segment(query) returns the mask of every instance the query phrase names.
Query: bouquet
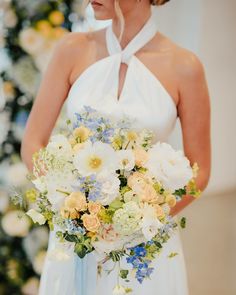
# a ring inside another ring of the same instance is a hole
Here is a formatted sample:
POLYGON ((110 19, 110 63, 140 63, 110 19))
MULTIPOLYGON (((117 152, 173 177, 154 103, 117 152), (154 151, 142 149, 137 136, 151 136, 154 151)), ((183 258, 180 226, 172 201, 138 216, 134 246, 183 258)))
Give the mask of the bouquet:
MULTIPOLYGON (((49 143, 33 155, 33 171, 29 178, 36 187, 25 193, 26 198, 34 204, 34 209, 30 209, 27 213, 33 221, 41 224, 48 223, 51 229, 57 229, 57 236, 60 241, 70 243, 74 246, 74 251, 81 259, 94 250, 101 258, 101 264, 110 259, 118 263, 124 257, 131 267, 136 279, 141 283, 155 270, 151 263, 160 252, 164 244, 170 238, 171 234, 178 225, 170 215, 170 211, 186 192, 196 197, 201 193, 196 187, 195 180, 198 168, 196 163, 191 167, 189 160, 185 157, 182 151, 175 151, 169 144, 162 142, 152 143, 152 133, 147 130, 136 131, 129 120, 125 119, 115 121, 107 116, 103 116, 95 109, 85 106, 81 113, 75 113, 76 118, 74 122, 67 120, 67 128, 62 133, 51 136, 49 143)), ((127 281, 130 275, 128 269, 120 269, 118 273, 119 277, 127 281)), ((124 293, 131 291, 118 283, 113 292, 124 290, 124 293)))

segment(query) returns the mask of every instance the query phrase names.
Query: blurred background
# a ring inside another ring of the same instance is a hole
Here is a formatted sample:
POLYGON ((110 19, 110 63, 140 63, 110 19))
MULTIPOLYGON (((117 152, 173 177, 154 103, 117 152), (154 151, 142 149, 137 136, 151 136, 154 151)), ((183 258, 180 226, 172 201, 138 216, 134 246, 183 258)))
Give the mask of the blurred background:
MULTIPOLYGON (((189 49, 198 55, 204 66, 211 98, 212 120, 212 170, 210 182, 200 199, 180 213, 180 217, 185 216, 187 220, 187 228, 181 231, 189 279, 190 295, 236 295, 236 250, 236 139, 235 135, 236 119, 235 113, 236 107, 235 82, 236 74, 236 0, 173 0, 162 7, 155 8, 159 30, 181 46, 189 49)), ((41 79, 55 45, 61 37, 71 31, 86 31, 106 26, 108 22, 95 21, 90 7, 83 15, 81 8, 81 0, 49 0, 0 0, 0 295, 17 294, 36 295, 47 246, 48 228, 33 226, 23 213, 12 205, 9 198, 11 188, 15 186, 27 192, 30 198, 30 188, 26 178, 27 170, 20 158, 20 145, 25 125, 41 79)), ((179 120, 170 138, 170 142, 177 148, 182 148, 182 138, 179 120)), ((64 113, 63 109, 54 130, 60 128, 64 113)))

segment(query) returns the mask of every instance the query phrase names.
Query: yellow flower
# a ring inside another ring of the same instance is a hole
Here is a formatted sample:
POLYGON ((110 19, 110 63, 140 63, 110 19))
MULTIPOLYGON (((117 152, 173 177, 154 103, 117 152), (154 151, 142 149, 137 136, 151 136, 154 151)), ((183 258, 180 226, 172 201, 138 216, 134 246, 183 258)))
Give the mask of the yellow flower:
POLYGON ((50 23, 46 20, 41 20, 36 23, 36 28, 43 36, 47 37, 51 37, 52 31, 52 27, 50 23))
POLYGON ((32 203, 36 201, 37 195, 37 191, 33 188, 31 189, 26 190, 25 195, 26 199, 30 202, 32 203))
POLYGON ((65 218, 75 219, 80 217, 80 215, 78 211, 77 211, 73 208, 68 208, 62 207, 60 211, 62 217, 65 218))
POLYGON ((122 137, 118 135, 114 137, 112 143, 112 145, 115 150, 119 150, 122 146, 122 137))
POLYGON ((157 217, 160 219, 164 217, 165 215, 165 214, 161 206, 157 204, 154 204, 153 206, 156 212, 157 217))
POLYGON ((73 135, 75 138, 80 140, 80 142, 82 142, 86 141, 91 133, 91 131, 87 128, 85 126, 81 126, 77 128, 73 131, 73 135))
POLYGON ((52 11, 49 15, 49 21, 54 25, 58 26, 62 24, 63 22, 64 24, 65 19, 63 14, 60 11, 56 10, 54 11, 52 11))
POLYGON ((77 143, 76 139, 72 137, 72 138, 69 139, 69 143, 70 143, 72 147, 76 145, 77 143))
POLYGON ((73 151, 77 153, 78 152, 82 149, 84 148, 84 143, 77 143, 75 146, 74 144, 73 151))
POLYGON ((131 131, 127 132, 127 137, 128 141, 135 141, 138 137, 137 133, 134 131, 131 131))

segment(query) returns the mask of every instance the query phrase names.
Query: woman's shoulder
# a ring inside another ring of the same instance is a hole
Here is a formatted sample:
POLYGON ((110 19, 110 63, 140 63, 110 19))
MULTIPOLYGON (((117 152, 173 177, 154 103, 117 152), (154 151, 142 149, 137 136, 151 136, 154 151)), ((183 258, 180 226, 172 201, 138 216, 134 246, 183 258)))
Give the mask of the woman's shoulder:
POLYGON ((159 32, 159 38, 160 50, 168 54, 171 61, 172 67, 175 71, 176 73, 179 77, 188 78, 192 78, 196 79, 198 76, 202 76, 204 73, 204 66, 200 58, 196 53, 192 51, 187 48, 183 47, 179 44, 175 42, 165 35, 159 32))
POLYGON ((70 32, 61 38, 57 45, 57 50, 59 51, 68 57, 72 58, 75 55, 81 57, 85 56, 89 51, 89 49, 96 45, 96 44, 100 42, 101 39, 104 34, 104 28, 99 30, 88 32, 70 32))

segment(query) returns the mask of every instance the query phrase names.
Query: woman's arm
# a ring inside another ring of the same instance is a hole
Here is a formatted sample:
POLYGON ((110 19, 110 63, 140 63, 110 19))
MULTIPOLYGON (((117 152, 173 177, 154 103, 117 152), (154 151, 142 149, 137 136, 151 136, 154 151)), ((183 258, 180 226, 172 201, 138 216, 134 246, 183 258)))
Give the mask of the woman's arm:
POLYGON ((70 75, 73 65, 73 55, 75 55, 72 49, 76 47, 71 43, 75 42, 75 37, 74 33, 70 33, 61 39, 55 49, 52 57, 44 74, 36 97, 27 122, 25 129, 21 147, 21 157, 28 169, 32 171, 32 155, 42 147, 47 145, 50 135, 55 124, 67 95, 70 88, 70 75))
MULTIPOLYGON (((180 119, 182 130, 184 151, 186 156, 190 161, 191 165, 195 162, 197 162, 199 169, 198 175, 196 179, 196 186, 202 191, 205 189, 209 181, 211 166, 211 142, 210 127, 211 115, 209 94, 203 66, 196 55, 188 51, 183 53, 183 55, 179 60, 183 61, 177 66, 178 76, 179 93, 180 97, 178 105, 178 112, 180 119)), ((185 195, 181 201, 171 210, 171 215, 175 215, 192 202, 195 198, 189 195, 185 195)))

